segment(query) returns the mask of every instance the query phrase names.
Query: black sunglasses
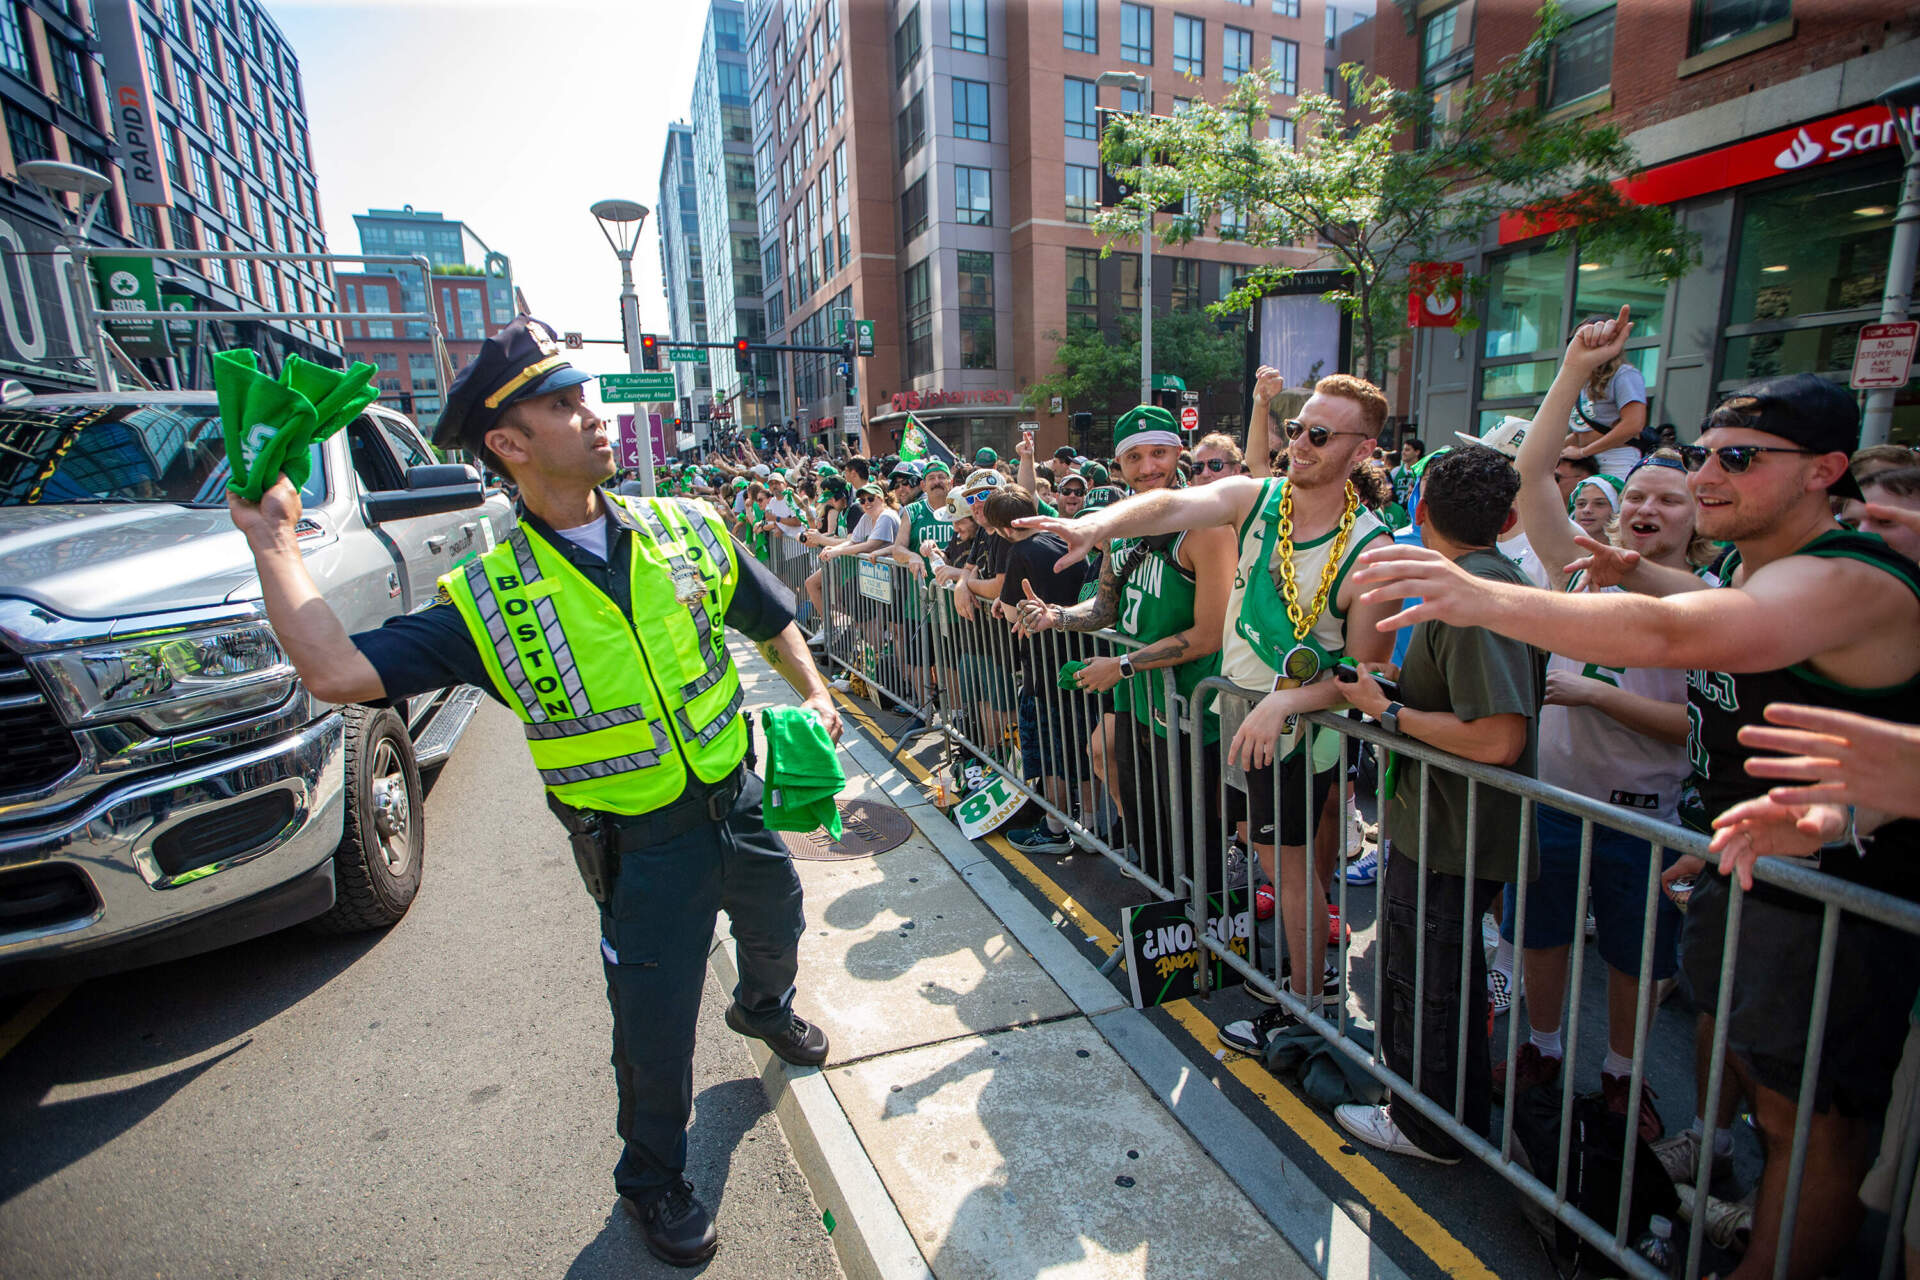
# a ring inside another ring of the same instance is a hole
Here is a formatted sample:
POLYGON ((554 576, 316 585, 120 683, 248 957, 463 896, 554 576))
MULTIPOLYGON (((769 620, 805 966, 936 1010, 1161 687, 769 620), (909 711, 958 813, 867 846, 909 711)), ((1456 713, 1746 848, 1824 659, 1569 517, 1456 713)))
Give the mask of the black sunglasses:
POLYGON ((1705 465, 1710 454, 1716 457, 1722 469, 1729 474, 1743 474, 1748 470, 1757 456, 1762 453, 1776 453, 1815 456, 1814 451, 1805 449, 1754 445, 1732 445, 1713 448, 1697 445, 1679 445, 1678 449, 1684 469, 1689 472, 1699 472, 1705 465))
POLYGON ((1364 432, 1336 432, 1318 424, 1309 426, 1297 419, 1285 421, 1283 428, 1287 441, 1295 441, 1304 433, 1312 446, 1321 448, 1332 438, 1339 436, 1366 436, 1364 432))
MULTIPOLYGON (((1215 473, 1224 472, 1231 464, 1227 459, 1213 458, 1205 460, 1196 460, 1195 465, 1196 470, 1204 469, 1215 473)), ((1311 430, 1321 430, 1320 428, 1309 429, 1309 437, 1312 441, 1311 430)), ((1315 444, 1322 444, 1325 440, 1315 440, 1315 444)))
POLYGON ((1062 488, 1058 491, 1061 496, 1084 496, 1087 491, 1085 488, 1075 487, 1077 488, 1062 488))

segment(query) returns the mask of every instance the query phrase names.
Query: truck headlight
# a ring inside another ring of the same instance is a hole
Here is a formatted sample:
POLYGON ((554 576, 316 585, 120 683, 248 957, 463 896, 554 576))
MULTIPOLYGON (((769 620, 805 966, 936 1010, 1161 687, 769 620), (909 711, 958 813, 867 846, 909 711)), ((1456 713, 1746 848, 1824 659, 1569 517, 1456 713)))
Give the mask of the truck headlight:
POLYGON ((297 676, 265 622, 252 622, 213 628, 167 633, 37 655, 34 661, 71 724, 135 716, 159 732, 197 723, 221 719, 276 705, 292 690, 297 676))

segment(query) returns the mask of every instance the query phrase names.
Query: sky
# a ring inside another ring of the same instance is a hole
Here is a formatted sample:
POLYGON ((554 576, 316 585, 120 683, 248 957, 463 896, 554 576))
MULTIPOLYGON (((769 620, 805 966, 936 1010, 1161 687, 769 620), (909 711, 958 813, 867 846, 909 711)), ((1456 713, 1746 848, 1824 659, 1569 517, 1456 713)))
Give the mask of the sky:
MULTIPOLYGON (((332 253, 359 252, 353 214, 409 205, 465 221, 491 248, 510 257, 515 281, 536 315, 559 331, 580 330, 589 338, 620 338, 619 264, 587 208, 598 199, 617 197, 655 206, 667 123, 687 118, 706 5, 697 0, 266 0, 265 6, 295 50, 301 64, 323 217, 332 253)), ((650 214, 633 261, 643 330, 662 332, 667 327, 656 228, 650 214)), ((627 356, 616 346, 589 346, 569 358, 593 373, 625 372, 627 356)))

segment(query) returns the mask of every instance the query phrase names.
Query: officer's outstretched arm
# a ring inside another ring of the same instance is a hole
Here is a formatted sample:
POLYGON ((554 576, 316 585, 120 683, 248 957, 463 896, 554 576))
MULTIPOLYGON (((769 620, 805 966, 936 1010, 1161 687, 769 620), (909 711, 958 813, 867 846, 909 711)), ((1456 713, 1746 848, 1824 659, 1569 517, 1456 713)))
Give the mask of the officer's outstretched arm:
POLYGON ((255 560, 269 620, 279 642, 310 692, 324 701, 343 704, 378 700, 386 694, 377 670, 357 648, 311 578, 298 547, 295 530, 302 511, 297 489, 282 475, 256 505, 229 493, 228 502, 236 526, 246 536, 255 560))

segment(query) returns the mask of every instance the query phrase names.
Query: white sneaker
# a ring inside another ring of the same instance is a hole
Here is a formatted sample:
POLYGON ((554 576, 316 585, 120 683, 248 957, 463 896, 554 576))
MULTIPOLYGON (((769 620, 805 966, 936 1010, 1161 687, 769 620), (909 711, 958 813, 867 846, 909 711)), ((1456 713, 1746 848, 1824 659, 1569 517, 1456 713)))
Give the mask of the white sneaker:
POLYGON ((1368 835, 1367 824, 1350 797, 1346 813, 1348 827, 1347 840, 1347 849, 1350 856, 1356 856, 1368 843, 1368 835))
POLYGON ((1349 885, 1360 886, 1373 885, 1377 880, 1380 867, 1380 855, 1377 847, 1371 847, 1357 857, 1349 861, 1344 872, 1344 878, 1349 885))
POLYGON ((1378 1149, 1394 1154, 1412 1156, 1443 1165, 1458 1164, 1458 1157, 1446 1157, 1431 1153, 1418 1146, 1399 1129, 1392 1119, 1387 1106, 1350 1103, 1335 1107, 1335 1117, 1340 1126, 1356 1139, 1378 1149))
POLYGON ((853 687, 850 678, 842 677, 829 681, 829 688, 844 693, 850 693, 853 687))

